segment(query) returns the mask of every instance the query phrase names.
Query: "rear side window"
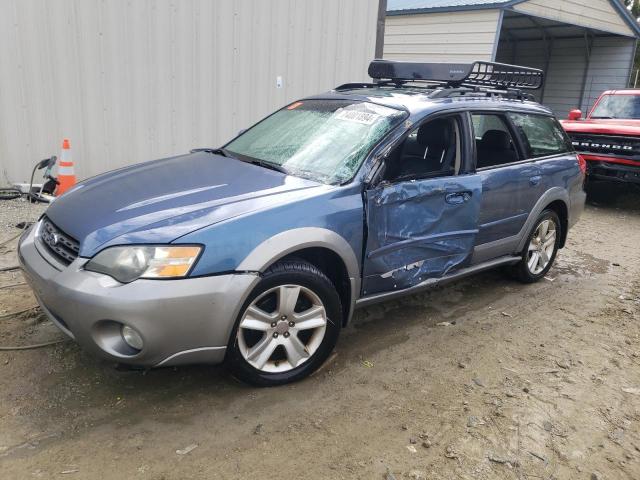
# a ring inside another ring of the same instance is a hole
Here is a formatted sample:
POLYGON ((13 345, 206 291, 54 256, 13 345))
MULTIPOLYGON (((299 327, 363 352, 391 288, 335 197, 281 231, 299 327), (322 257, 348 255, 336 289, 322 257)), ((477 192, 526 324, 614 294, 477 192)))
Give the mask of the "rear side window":
POLYGON ((554 117, 519 113, 508 113, 509 116, 515 125, 526 144, 529 158, 534 158, 565 153, 571 150, 570 144, 568 138, 554 117))

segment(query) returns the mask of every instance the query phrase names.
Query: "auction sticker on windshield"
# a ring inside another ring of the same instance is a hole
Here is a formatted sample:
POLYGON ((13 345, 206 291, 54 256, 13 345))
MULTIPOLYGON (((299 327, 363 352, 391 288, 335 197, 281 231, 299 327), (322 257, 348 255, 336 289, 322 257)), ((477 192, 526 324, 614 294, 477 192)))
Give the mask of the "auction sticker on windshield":
POLYGON ((336 112, 335 117, 336 119, 359 123, 367 125, 371 125, 381 116, 373 113, 354 110, 341 109, 340 111, 336 112))

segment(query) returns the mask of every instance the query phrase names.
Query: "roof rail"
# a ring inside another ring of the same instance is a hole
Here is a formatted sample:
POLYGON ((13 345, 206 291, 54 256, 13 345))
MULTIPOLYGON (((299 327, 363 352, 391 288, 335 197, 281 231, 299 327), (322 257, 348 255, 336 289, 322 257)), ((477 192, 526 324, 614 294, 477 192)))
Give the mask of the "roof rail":
POLYGON ((525 92, 519 89, 508 88, 504 89, 498 89, 482 86, 473 86, 451 87, 446 87, 434 88, 429 96, 434 99, 456 97, 499 97, 508 99, 526 101, 524 100, 532 101, 536 100, 535 96, 529 92, 525 92))
POLYGON ((544 74, 542 70, 533 68, 492 62, 479 61, 469 64, 430 63, 402 62, 376 59, 370 63, 368 73, 373 79, 387 83, 393 83, 399 86, 408 82, 425 82, 453 87, 470 86, 482 86, 500 90, 505 89, 525 89, 534 90, 542 87, 544 79, 544 74))

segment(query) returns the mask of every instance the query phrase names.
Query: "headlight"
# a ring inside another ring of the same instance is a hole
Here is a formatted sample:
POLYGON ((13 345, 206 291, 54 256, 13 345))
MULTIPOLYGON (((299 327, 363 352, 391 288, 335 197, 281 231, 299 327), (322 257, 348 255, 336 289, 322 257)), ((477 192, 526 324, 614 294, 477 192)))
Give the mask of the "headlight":
POLYGON ((142 245, 138 246, 114 247, 108 248, 99 253, 84 266, 86 270, 105 274, 110 276, 122 283, 128 283, 140 278, 178 278, 186 276, 197 259, 202 248, 198 246, 150 246, 142 245))

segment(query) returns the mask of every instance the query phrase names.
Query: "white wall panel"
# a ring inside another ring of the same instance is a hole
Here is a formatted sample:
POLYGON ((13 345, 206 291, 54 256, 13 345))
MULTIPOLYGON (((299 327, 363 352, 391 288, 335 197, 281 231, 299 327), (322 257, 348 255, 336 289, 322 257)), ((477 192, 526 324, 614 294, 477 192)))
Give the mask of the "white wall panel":
POLYGON ((493 50, 500 13, 499 10, 475 10, 458 12, 387 16, 385 26, 384 58, 392 60, 422 61, 429 62, 467 62, 477 60, 492 60, 493 50))
POLYGON ((297 98, 325 90, 345 82, 367 80, 367 64, 374 57, 378 0, 0 0, 0 183, 27 179, 35 161, 58 152, 63 137, 71 139, 77 174, 82 178, 139 161, 183 153, 196 146, 216 146, 272 111, 297 98), (283 76, 284 87, 276 90, 276 76, 283 76))
POLYGON ((631 36, 635 35, 633 31, 611 4, 609 0, 531 0, 512 6, 513 10, 519 12, 567 23, 588 27, 608 32, 631 36))

